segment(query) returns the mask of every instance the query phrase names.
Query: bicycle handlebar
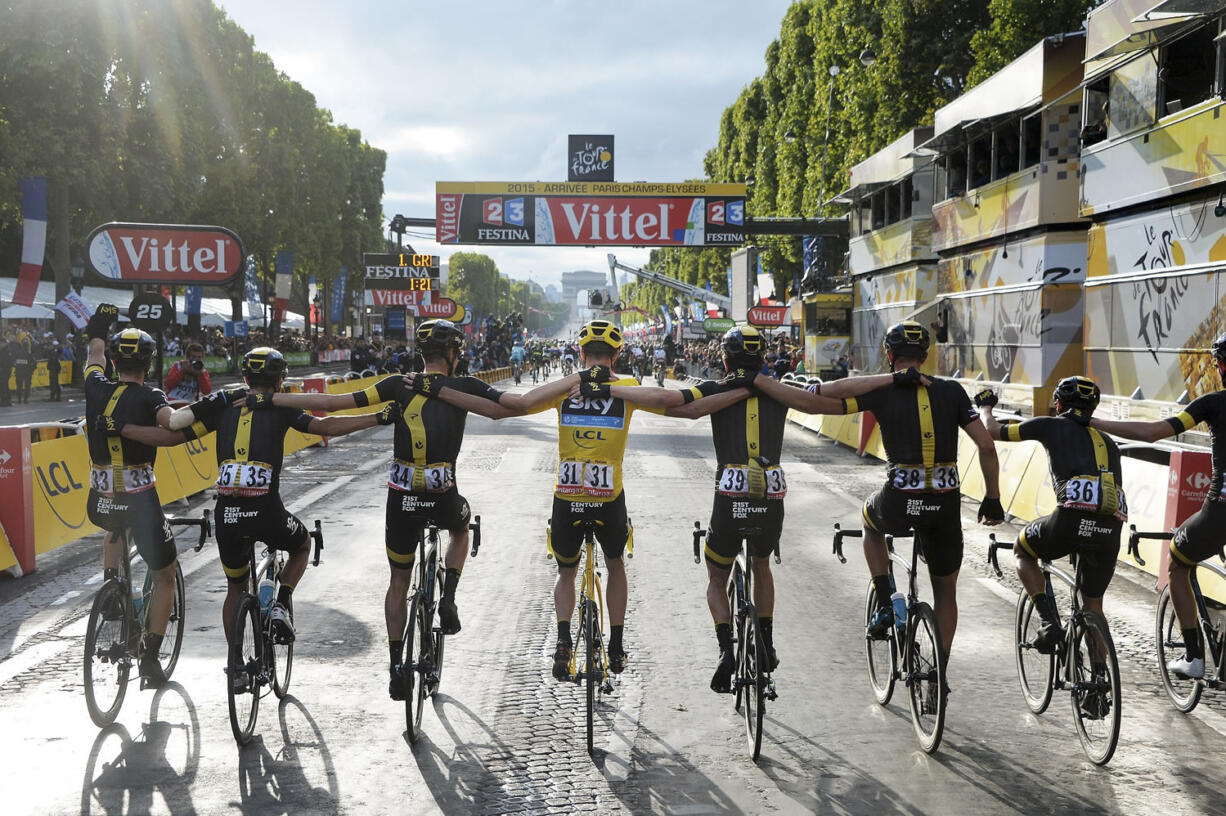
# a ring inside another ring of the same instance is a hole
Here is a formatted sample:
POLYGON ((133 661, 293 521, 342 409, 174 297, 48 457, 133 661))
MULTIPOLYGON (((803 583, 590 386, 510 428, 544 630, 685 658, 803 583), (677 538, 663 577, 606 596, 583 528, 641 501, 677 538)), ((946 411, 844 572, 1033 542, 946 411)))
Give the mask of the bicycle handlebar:
POLYGON ((201 518, 183 518, 167 519, 168 523, 173 526, 195 526, 200 528, 198 541, 193 550, 199 552, 203 547, 207 539, 212 534, 211 515, 210 509, 203 509, 201 518))
POLYGON ((1145 566, 1145 562, 1141 557, 1139 551, 1139 540, 1144 539, 1169 540, 1173 539, 1173 532, 1148 532, 1138 531, 1135 525, 1130 524, 1129 527, 1130 532, 1128 540, 1128 554, 1132 556, 1140 566, 1145 566))
POLYGON ((1004 577, 998 561, 997 550, 1004 549, 1013 549, 1013 542, 998 542, 994 533, 989 534, 988 560, 990 565, 998 578, 1004 577))
POLYGON ((693 544, 693 551, 694 563, 701 563, 700 550, 700 540, 706 535, 707 531, 702 529, 699 521, 694 521, 693 544))
POLYGON ((840 562, 845 564, 847 560, 843 554, 843 537, 861 538, 863 534, 863 530, 842 530, 840 524, 834 523, 835 530, 833 546, 833 554, 838 558, 840 562))
POLYGON ((472 531, 472 537, 470 555, 476 558, 481 545, 481 519, 480 515, 475 515, 472 522, 469 525, 469 530, 472 531))
POLYGON ((323 546, 322 524, 320 520, 315 520, 315 529, 309 534, 314 541, 314 549, 312 565, 317 567, 321 561, 321 553, 323 546))

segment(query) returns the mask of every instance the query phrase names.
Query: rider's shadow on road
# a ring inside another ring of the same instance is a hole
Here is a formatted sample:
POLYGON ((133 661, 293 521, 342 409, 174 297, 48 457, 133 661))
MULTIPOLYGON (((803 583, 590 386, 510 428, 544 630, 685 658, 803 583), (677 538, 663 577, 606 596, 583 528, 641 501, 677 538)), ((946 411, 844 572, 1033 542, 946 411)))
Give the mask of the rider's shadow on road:
POLYGON ((511 756, 514 750, 498 738, 487 724, 465 705, 449 695, 439 692, 433 698, 435 713, 454 749, 454 754, 449 754, 423 732, 411 748, 422 776, 441 811, 447 814, 468 812, 478 805, 487 809, 497 804, 500 798, 513 795, 482 758, 492 755, 511 756), (481 734, 475 741, 461 735, 453 717, 462 717, 472 723, 481 734))
POLYGON ((270 816, 308 812, 336 812, 339 806, 339 793, 337 777, 330 752, 316 722, 303 704, 291 695, 287 695, 277 708, 281 734, 266 741, 258 733, 239 753, 239 789, 241 800, 230 804, 245 813, 270 816))
POLYGON ((197 773, 200 751, 199 721, 194 703, 180 684, 171 682, 154 694, 148 723, 143 724, 140 732, 134 739, 123 724, 113 724, 100 731, 90 751, 82 787, 81 814, 101 813, 106 814, 196 813, 189 788, 197 773))
POLYGON ((631 813, 652 813, 661 811, 671 813, 738 814, 745 812, 709 778, 688 761, 683 754, 641 723, 636 726, 636 735, 627 768, 621 767, 623 760, 599 750, 593 759, 603 772, 621 777, 608 782, 610 789, 631 813), (616 760, 618 768, 606 768, 610 760, 616 760))

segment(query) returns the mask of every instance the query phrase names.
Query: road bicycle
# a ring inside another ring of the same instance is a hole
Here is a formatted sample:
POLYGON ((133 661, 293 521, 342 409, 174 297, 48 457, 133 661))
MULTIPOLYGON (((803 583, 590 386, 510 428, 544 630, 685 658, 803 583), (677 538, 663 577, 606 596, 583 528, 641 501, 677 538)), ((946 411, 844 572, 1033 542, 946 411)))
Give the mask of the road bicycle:
MULTIPOLYGON (((748 746, 752 760, 756 762, 760 756, 762 736, 762 725, 767 701, 777 700, 777 692, 770 674, 770 661, 762 637, 760 620, 753 598, 752 573, 749 560, 749 537, 743 536, 740 550, 733 562, 725 590, 733 617, 732 633, 736 659, 732 688, 735 695, 734 710, 743 715, 748 746)), ((701 563, 702 543, 709 531, 702 529, 700 522, 694 521, 693 550, 695 563, 701 563)), ((781 560, 777 543, 772 555, 777 565, 781 560)))
MULTIPOLYGON (((946 658, 935 613, 929 603, 919 600, 917 586, 918 562, 923 556, 923 539, 911 533, 885 536, 890 563, 889 574, 891 585, 895 587, 894 568, 897 564, 906 574, 906 621, 895 621, 884 637, 874 638, 868 634, 868 628, 879 608, 874 582, 869 582, 865 608, 865 641, 868 673, 875 700, 882 706, 889 704, 897 681, 901 679, 907 690, 912 723, 921 748, 930 755, 938 749, 942 739, 948 701, 946 678, 946 658), (914 538, 911 556, 908 561, 896 552, 893 541, 899 538, 914 538)), ((843 538, 862 538, 863 530, 844 530, 835 523, 834 553, 841 563, 847 563, 843 553, 843 538)))
POLYGON ((574 364, 572 360, 568 358, 563 358, 561 365, 561 373, 563 377, 568 376, 574 371, 574 364))
MULTIPOLYGON (((603 696, 613 694, 613 689, 604 642, 604 612, 603 591, 600 581, 596 532, 604 523, 593 519, 580 519, 572 524, 583 533, 584 566, 578 601, 579 613, 579 648, 572 649, 568 669, 569 680, 586 688, 586 742, 588 755, 594 754, 594 737, 595 711, 603 696)), ((633 527, 627 518, 628 535, 626 557, 633 558, 633 527)), ((549 557, 554 557, 551 539, 551 528, 547 525, 547 545, 549 557)))
MULTIPOLYGON (((1015 656, 1021 690, 1029 710, 1038 716, 1047 709, 1055 689, 1069 690, 1076 731, 1086 756, 1096 765, 1106 765, 1117 747, 1121 721, 1120 678, 1116 651, 1105 619, 1096 612, 1082 608, 1080 594, 1075 588, 1080 585, 1082 566, 1075 553, 1069 556, 1075 567, 1074 576, 1045 560, 1039 563, 1045 577, 1045 592, 1059 623, 1060 613, 1054 591, 1053 577, 1067 589, 1070 599, 1064 636, 1051 654, 1043 654, 1033 645, 1042 622, 1029 595, 1024 588, 1020 591, 1015 614, 1015 656)), ((1014 546, 1014 542, 998 542, 994 533, 989 535, 988 560, 997 576, 1002 576, 996 551, 1014 546)))
MULTIPOLYGON (((402 637, 404 652, 401 659, 401 674, 404 692, 407 734, 411 744, 416 744, 421 734, 421 722, 426 698, 436 695, 442 676, 445 639, 441 626, 434 625, 440 588, 445 580, 445 564, 439 560, 439 529, 429 521, 419 535, 414 568, 416 572, 413 586, 408 597, 408 612, 405 630, 402 637)), ((470 556, 477 557, 481 544, 481 522, 478 514, 468 526, 472 533, 470 556)))
POLYGON ((664 387, 665 372, 663 364, 657 364, 655 368, 654 374, 658 387, 664 387))
MULTIPOLYGON (((230 723, 237 743, 241 746, 249 742, 254 732, 261 698, 270 690, 279 698, 284 698, 288 691, 291 677, 294 647, 293 638, 284 636, 273 627, 271 608, 280 590, 282 573, 288 556, 284 551, 265 548, 257 563, 256 539, 249 537, 249 569, 243 592, 234 611, 229 631, 226 673, 230 723), (265 580, 271 581, 271 592, 266 584, 261 599, 260 584, 265 580)), ((320 565, 323 540, 321 521, 316 520, 309 536, 315 542, 311 565, 320 565)), ((292 595, 285 606, 292 620, 292 595)))
POLYGON ((513 376, 515 385, 521 385, 522 369, 522 363, 513 360, 511 363, 512 375, 513 376))
MULTIPOLYGON (((1178 657, 1185 649, 1183 634, 1170 597, 1169 585, 1162 588, 1156 605, 1155 626, 1158 664, 1164 686, 1175 708, 1184 713, 1191 712, 1198 704, 1205 689, 1226 689, 1226 637, 1222 623, 1213 619, 1210 608, 1210 601, 1205 598, 1198 577, 1198 569, 1203 568, 1226 581, 1226 568, 1207 560, 1190 569, 1190 579, 1198 612, 1198 623, 1204 640, 1206 672, 1203 679, 1194 679, 1175 674, 1167 668, 1168 661, 1178 657)), ((1174 534, 1170 532, 1138 532, 1135 525, 1130 525, 1129 550, 1139 565, 1144 566, 1145 562, 1139 557, 1139 539, 1171 540, 1174 534)), ((1219 552, 1219 560, 1226 564, 1226 553, 1219 552)), ((1215 605, 1215 609, 1221 610, 1221 605, 1215 605)))
MULTIPOLYGON (((99 728, 113 723, 123 703, 132 666, 140 662, 153 592, 153 570, 148 569, 130 541, 130 529, 117 532, 116 546, 121 554, 117 575, 106 579, 96 594, 89 614, 84 646, 83 669, 86 705, 91 719, 99 728)), ((159 660, 168 680, 176 665, 183 637, 185 614, 184 578, 176 559, 172 609, 159 652, 159 660)), ((200 518, 166 519, 172 527, 194 526, 199 528, 199 540, 194 550, 200 551, 211 532, 210 510, 204 510, 200 518)), ((142 678, 141 689, 148 687, 142 678)))

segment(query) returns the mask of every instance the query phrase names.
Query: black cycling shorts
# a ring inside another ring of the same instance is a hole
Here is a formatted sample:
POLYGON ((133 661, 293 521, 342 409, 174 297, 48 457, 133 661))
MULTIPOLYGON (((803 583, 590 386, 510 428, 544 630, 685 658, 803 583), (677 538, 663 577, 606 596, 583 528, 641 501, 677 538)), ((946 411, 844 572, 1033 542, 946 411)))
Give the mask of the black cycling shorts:
POLYGON ((922 552, 931 576, 941 577, 953 574, 960 569, 963 556, 963 538, 960 513, 961 497, 958 491, 939 493, 908 492, 886 485, 868 498, 863 506, 862 517, 866 526, 882 534, 903 535, 913 529, 922 547, 922 552))
POLYGON ((616 560, 622 558, 629 535, 629 530, 624 491, 613 500, 601 503, 593 502, 574 502, 554 497, 551 521, 551 544, 559 570, 577 565, 584 533, 573 524, 578 521, 593 519, 602 523, 596 530, 596 537, 607 560, 616 560))
POLYGON ((308 532, 300 520, 285 509, 279 495, 271 494, 259 497, 218 497, 215 509, 216 539, 223 570, 230 581, 238 582, 245 579, 250 568, 250 551, 252 542, 260 542, 269 548, 296 554, 309 540, 308 532))
POLYGON ((467 529, 471 514, 470 506, 465 498, 454 487, 442 493, 411 493, 389 488, 387 497, 385 519, 385 546, 389 563, 394 569, 410 569, 415 561, 418 540, 427 523, 432 523, 441 530, 456 532, 467 529))
POLYGON ((715 493, 707 538, 704 550, 705 558, 708 563, 720 569, 729 569, 740 551, 742 540, 747 538, 751 557, 767 558, 779 542, 784 518, 784 503, 782 499, 743 499, 715 493))
POLYGON ((1170 545, 1170 552, 1177 561, 1187 566, 1192 566, 1217 554, 1222 550, 1224 540, 1223 533, 1226 528, 1226 501, 1206 500, 1198 511, 1177 528, 1170 545))
POLYGON ((1081 562, 1081 591, 1088 597, 1102 597, 1113 577, 1120 548, 1120 534, 1123 522, 1113 516, 1105 516, 1070 508, 1059 508, 1050 515, 1033 521, 1024 528, 1018 539, 1018 546, 1036 559, 1048 561, 1064 557, 1075 551, 1081 562))
POLYGON ((119 493, 107 496, 91 488, 88 498, 87 512, 90 522, 102 529, 114 533, 127 531, 140 556, 151 570, 166 568, 176 560, 177 554, 173 535, 166 520, 155 487, 136 493, 119 493))

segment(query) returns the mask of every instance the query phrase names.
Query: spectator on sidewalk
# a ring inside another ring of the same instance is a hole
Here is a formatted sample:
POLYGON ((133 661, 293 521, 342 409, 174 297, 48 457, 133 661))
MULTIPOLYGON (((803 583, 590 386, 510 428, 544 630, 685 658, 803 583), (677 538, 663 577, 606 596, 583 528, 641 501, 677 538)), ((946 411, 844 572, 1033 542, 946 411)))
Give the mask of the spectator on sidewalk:
POLYGON ((7 331, 0 338, 0 407, 12 407, 9 383, 13 368, 13 356, 15 349, 11 331, 7 331))
POLYGON ((60 343, 56 340, 52 340, 45 348, 46 363, 49 381, 49 396, 47 401, 61 401, 62 397, 60 379, 61 366, 60 343))
POLYGON ((28 404, 32 377, 35 364, 35 360, 31 338, 26 334, 17 343, 13 358, 13 366, 15 374, 17 400, 19 404, 24 403, 28 404))
POLYGON ((201 344, 193 342, 188 345, 184 359, 173 364, 167 373, 164 384, 167 396, 170 400, 179 400, 192 403, 212 393, 213 390, 209 374, 204 365, 204 350, 201 344))

